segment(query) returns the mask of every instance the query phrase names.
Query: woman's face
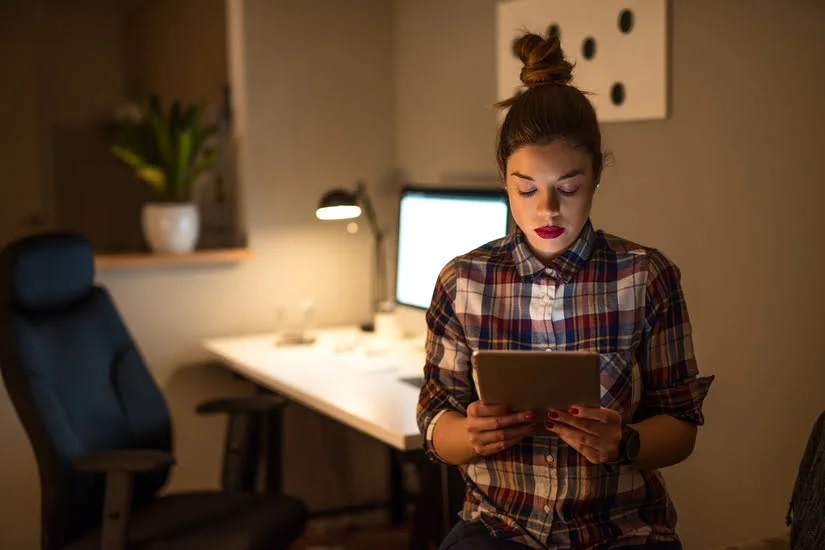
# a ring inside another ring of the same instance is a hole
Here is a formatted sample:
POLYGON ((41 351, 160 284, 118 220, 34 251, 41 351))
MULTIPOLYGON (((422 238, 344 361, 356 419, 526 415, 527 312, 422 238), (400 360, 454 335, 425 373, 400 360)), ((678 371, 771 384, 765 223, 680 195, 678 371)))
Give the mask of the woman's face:
POLYGON ((545 145, 525 145, 513 152, 507 161, 506 170, 506 185, 512 212, 516 223, 525 235, 531 250, 536 257, 546 263, 567 249, 578 237, 590 214, 595 185, 591 158, 585 151, 574 148, 559 139, 545 145))

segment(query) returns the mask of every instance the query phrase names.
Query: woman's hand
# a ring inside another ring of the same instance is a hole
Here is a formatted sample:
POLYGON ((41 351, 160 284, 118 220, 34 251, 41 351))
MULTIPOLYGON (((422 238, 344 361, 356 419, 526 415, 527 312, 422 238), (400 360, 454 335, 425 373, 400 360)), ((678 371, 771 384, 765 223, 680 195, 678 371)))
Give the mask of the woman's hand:
POLYGON ((467 418, 466 423, 469 440, 473 450, 478 456, 488 456, 502 451, 514 445, 520 441, 527 435, 535 432, 535 426, 531 423, 534 419, 532 412, 527 411, 514 413, 505 406, 499 405, 485 405, 479 401, 470 404, 467 410, 467 418))
POLYGON ((622 434, 622 417, 618 411, 606 408, 573 406, 567 412, 552 410, 548 412, 548 419, 545 423, 545 427, 557 434, 561 439, 581 453, 590 463, 600 464, 612 461, 619 457, 622 434))

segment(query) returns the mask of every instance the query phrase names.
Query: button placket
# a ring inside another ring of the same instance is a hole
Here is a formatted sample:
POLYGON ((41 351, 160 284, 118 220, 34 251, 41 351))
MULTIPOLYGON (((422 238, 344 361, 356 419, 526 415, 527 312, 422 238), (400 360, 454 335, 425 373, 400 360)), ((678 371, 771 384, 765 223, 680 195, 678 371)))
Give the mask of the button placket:
POLYGON ((545 306, 544 319, 549 329, 548 334, 548 344, 546 348, 547 351, 553 351, 556 346, 556 339, 553 320, 553 311, 555 304, 555 297, 557 286, 555 281, 551 279, 545 287, 544 289, 545 293, 543 299, 545 306))
POLYGON ((547 514, 552 515, 554 505, 558 498, 558 464, 555 456, 558 452, 558 441, 556 437, 551 437, 550 444, 546 458, 549 468, 550 485, 551 489, 548 495, 547 501, 544 507, 544 510, 547 514))

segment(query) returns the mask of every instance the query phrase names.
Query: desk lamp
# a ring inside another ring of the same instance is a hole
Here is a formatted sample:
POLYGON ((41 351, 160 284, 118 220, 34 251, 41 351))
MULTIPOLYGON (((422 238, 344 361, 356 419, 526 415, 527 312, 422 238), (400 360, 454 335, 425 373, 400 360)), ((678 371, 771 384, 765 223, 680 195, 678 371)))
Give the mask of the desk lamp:
POLYGON ((316 212, 316 217, 321 220, 341 220, 359 217, 363 211, 371 228, 374 239, 374 268, 372 306, 373 322, 362 325, 362 330, 372 333, 375 329, 374 321, 376 315, 386 310, 386 285, 384 235, 378 224, 374 209, 363 182, 358 181, 354 191, 342 189, 333 189, 325 193, 320 200, 316 212))

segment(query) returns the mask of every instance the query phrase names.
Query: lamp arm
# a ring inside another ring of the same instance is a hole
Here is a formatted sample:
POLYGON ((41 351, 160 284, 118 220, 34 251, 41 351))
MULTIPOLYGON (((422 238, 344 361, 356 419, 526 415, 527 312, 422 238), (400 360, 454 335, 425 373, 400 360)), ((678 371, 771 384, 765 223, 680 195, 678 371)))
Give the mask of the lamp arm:
POLYGON ((364 213, 373 232, 377 239, 381 239, 384 235, 379 226, 373 205, 366 190, 366 188, 363 182, 358 182, 356 190, 356 199, 363 204, 364 213))
POLYGON ((374 271, 373 307, 375 312, 379 311, 387 297, 386 294, 386 268, 385 255, 384 234, 379 225, 377 219, 373 205, 366 191, 366 188, 363 182, 358 182, 356 190, 356 198, 363 206, 364 213, 371 227, 374 237, 374 243, 375 247, 374 254, 374 271))

